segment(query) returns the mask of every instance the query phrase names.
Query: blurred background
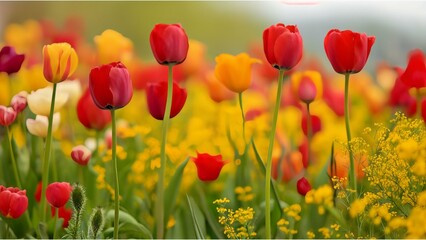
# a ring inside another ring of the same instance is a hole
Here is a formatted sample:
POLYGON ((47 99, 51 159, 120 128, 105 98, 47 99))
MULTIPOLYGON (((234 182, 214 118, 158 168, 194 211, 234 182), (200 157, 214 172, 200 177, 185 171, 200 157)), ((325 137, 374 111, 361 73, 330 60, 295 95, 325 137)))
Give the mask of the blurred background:
MULTIPOLYGON (((305 44, 305 54, 312 55, 325 60, 323 45, 324 36, 331 28, 346 29, 361 32, 376 36, 376 43, 373 48, 367 69, 373 69, 376 63, 385 59, 389 64, 405 67, 408 51, 415 48, 426 49, 426 1, 350 1, 284 0, 282 1, 165 1, 154 2, 150 1, 124 2, 87 2, 83 1, 69 2, 56 1, 48 2, 0 2, 0 31, 3 35, 5 27, 10 23, 22 23, 29 19, 39 20, 44 19, 53 20, 57 28, 63 28, 65 20, 71 17, 77 17, 81 19, 81 28, 87 41, 93 43, 94 36, 101 34, 104 30, 110 28, 119 32, 133 41, 135 50, 142 59, 153 60, 149 44, 149 35, 155 23, 181 23, 190 38, 203 42, 207 47, 207 56, 213 60, 215 56, 221 53, 227 53, 236 54, 247 50, 253 42, 262 43, 262 31, 271 25, 279 22, 298 25, 305 44)), ((323 64, 330 68, 329 64, 323 64)))

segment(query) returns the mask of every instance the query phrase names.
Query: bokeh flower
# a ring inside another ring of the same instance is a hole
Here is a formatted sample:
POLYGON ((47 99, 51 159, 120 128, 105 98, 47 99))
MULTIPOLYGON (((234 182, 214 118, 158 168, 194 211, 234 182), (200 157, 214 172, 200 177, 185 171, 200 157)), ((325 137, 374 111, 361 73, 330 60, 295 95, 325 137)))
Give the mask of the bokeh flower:
POLYGON ((408 62, 407 67, 400 77, 402 82, 407 86, 410 88, 415 88, 417 89, 426 87, 426 65, 424 53, 419 49, 415 49, 409 53, 409 58, 408 62))
POLYGON ((241 53, 235 56, 228 54, 221 54, 215 58, 216 63, 215 70, 215 74, 216 78, 230 90, 237 93, 240 93, 246 90, 250 87, 252 74, 251 72, 252 68, 252 64, 256 63, 260 63, 260 60, 251 57, 246 53, 241 53))
POLYGON ((222 168, 227 162, 222 159, 222 155, 211 155, 207 153, 198 153, 197 151, 197 157, 193 157, 192 159, 195 164, 197 168, 198 177, 201 181, 205 181, 207 182, 216 180, 218 178, 222 168))
POLYGON ((184 30, 180 24, 156 24, 151 32, 150 37, 150 41, 151 49, 155 58, 159 64, 165 65, 172 64, 180 64, 186 59, 189 47, 188 38, 184 30))
POLYGON ((111 62, 126 61, 131 58, 133 51, 133 44, 131 40, 125 37, 120 33, 111 29, 107 29, 100 34, 94 37, 94 41, 96 45, 98 60, 100 64, 106 64, 111 62))
MULTIPOLYGON (((159 120, 163 120, 166 106, 167 94, 167 82, 163 80, 162 82, 150 84, 147 88, 146 92, 148 108, 150 113, 155 119, 159 120)), ((184 89, 179 87, 177 83, 173 82, 172 104, 171 107, 170 118, 174 117, 180 112, 184 105, 186 101, 187 95, 187 91, 184 89)))
POLYGON ((341 31, 336 29, 331 29, 327 34, 324 40, 324 46, 326 54, 333 68, 336 72, 341 74, 352 73, 357 73, 361 71, 365 65, 369 56, 371 48, 375 41, 375 36, 368 36, 364 33, 360 33, 354 32, 350 30, 345 30, 341 31))
POLYGON ((0 125, 3 126, 8 126, 12 124, 15 120, 17 115, 17 113, 12 107, 8 107, 1 105, 0 106, 0 125))
POLYGON ((28 199, 26 195, 26 190, 21 190, 17 188, 13 188, 11 187, 7 188, 1 185, 0 186, 0 213, 5 217, 9 218, 13 218, 15 219, 20 217, 26 210, 28 206, 28 199))
POLYGON ((54 43, 49 45, 45 45, 43 48, 43 73, 46 80, 53 83, 57 83, 66 80, 69 76, 73 74, 77 67, 78 63, 78 59, 77 55, 75 51, 70 44, 66 43, 54 43))
POLYGON ((63 207, 68 201, 70 197, 72 189, 71 185, 67 182, 55 182, 48 185, 46 191, 46 196, 47 200, 52 207, 59 208, 63 207))
POLYGON ((86 166, 88 163, 91 157, 91 152, 86 146, 82 145, 78 145, 72 149, 71 156, 74 161, 75 162, 80 165, 82 166, 86 166))
POLYGON ((77 104, 77 116, 80 122, 84 126, 89 129, 94 129, 99 131, 105 129, 106 126, 111 123, 111 114, 107 111, 100 109, 96 106, 90 93, 89 89, 87 88, 79 100, 77 104))
POLYGON ((268 61, 274 68, 281 69, 291 69, 301 60, 303 51, 303 42, 297 26, 293 25, 286 25, 280 23, 271 26, 263 31, 263 43, 265 55, 268 61))
POLYGON ((23 62, 25 58, 25 54, 18 54, 16 53, 14 48, 10 46, 4 46, 0 51, 0 72, 4 72, 10 75, 19 71, 23 62))
POLYGON ((109 110, 122 108, 129 103, 133 95, 132 82, 128 71, 126 67, 120 62, 112 62, 112 63, 100 66, 94 68, 90 71, 89 82, 89 87, 91 94, 95 104, 101 109, 107 109, 109 110))
MULTIPOLYGON (((31 134, 36 136, 45 138, 47 136, 48 128, 48 117, 46 116, 40 115, 36 115, 35 119, 27 119, 26 121, 26 125, 28 130, 31 134)), ((56 113, 53 115, 52 130, 52 131, 56 131, 59 127, 60 119, 60 113, 56 113)))
POLYGON ((26 91, 22 91, 12 97, 10 105, 17 113, 21 113, 27 106, 27 98, 28 94, 26 91))
POLYGON ((300 195, 305 196, 312 188, 308 180, 304 177, 301 177, 297 182, 297 190, 300 195))
MULTIPOLYGON (((27 97, 27 102, 30 109, 34 114, 39 115, 48 116, 50 113, 50 108, 52 99, 53 87, 47 87, 45 88, 39 89, 30 93, 27 97)), ((68 101, 68 94, 64 92, 57 91, 55 101, 54 112, 58 112, 68 101)))

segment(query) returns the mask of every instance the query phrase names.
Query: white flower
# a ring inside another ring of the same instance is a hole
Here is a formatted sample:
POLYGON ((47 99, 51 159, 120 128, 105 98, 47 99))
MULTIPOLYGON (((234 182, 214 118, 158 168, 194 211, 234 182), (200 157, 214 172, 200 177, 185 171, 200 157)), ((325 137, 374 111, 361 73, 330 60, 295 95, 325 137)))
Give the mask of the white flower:
MULTIPOLYGON (((47 136, 48 128, 48 117, 46 116, 41 115, 37 115, 35 119, 28 119, 26 120, 26 124, 28 131, 32 134, 36 136, 43 137, 43 138, 47 136)), ((58 129, 60 121, 60 113, 55 113, 53 116, 53 120, 52 131, 54 131, 58 129)))
POLYGON ((82 89, 81 84, 79 80, 68 80, 58 83, 57 88, 58 91, 68 93, 69 98, 68 100, 68 104, 66 105, 76 105, 76 104, 80 97, 82 93, 82 89))
MULTIPOLYGON (((29 108, 34 114, 39 115, 47 116, 50 114, 50 110, 53 88, 51 87, 45 87, 47 88, 42 88, 32 92, 27 96, 27 100, 29 108)), ((54 111, 55 112, 59 111, 66 103, 68 99, 68 92, 58 91, 56 93, 54 111)))

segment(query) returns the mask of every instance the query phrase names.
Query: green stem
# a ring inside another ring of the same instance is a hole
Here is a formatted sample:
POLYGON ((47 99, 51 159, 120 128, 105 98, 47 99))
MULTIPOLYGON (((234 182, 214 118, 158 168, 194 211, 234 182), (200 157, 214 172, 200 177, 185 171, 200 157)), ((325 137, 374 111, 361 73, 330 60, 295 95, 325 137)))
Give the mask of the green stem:
POLYGON ((245 123, 246 123, 244 111, 243 107, 242 92, 241 92, 237 95, 239 95, 239 105, 241 112, 242 118, 243 134, 243 138, 246 145, 247 145, 245 131, 245 123))
POLYGON ((112 124, 112 158, 114 166, 114 175, 115 183, 114 188, 115 186, 114 199, 114 207, 115 211, 114 224, 114 239, 118 239, 119 216, 119 183, 118 170, 118 166, 116 154, 116 147, 117 143, 116 132, 116 122, 115 109, 111 110, 112 124))
POLYGON ((313 133, 312 128, 312 119, 310 111, 310 105, 311 104, 307 103, 307 146, 308 152, 307 161, 307 165, 308 167, 311 163, 311 146, 310 148, 313 133))
POLYGON ((157 201, 155 210, 157 223, 157 239, 164 239, 164 225, 165 221, 164 216, 164 182, 166 166, 166 148, 168 125, 169 121, 172 102, 173 92, 173 80, 172 71, 173 65, 169 64, 168 67, 168 84, 166 105, 162 125, 162 139, 161 144, 160 159, 159 178, 157 188, 157 201))
MULTIPOLYGON (((275 107, 273 115, 271 130, 269 141, 266 170, 265 191, 265 238, 270 240, 271 236, 271 224, 270 201, 271 179, 272 157, 273 149, 275 137, 276 126, 281 99, 282 86, 283 84, 284 70, 279 70, 278 87, 277 91, 275 107)), ((275 203, 278 204, 280 203, 275 203)))
POLYGON ((51 154, 52 136, 52 131, 53 119, 55 102, 56 94, 57 83, 54 83, 53 86, 52 101, 51 99, 50 113, 48 119, 48 130, 46 140, 45 148, 43 165, 42 180, 41 202, 42 210, 41 208, 42 214, 42 221, 46 223, 46 218, 47 206, 46 202, 45 193, 48 183, 49 179, 49 167, 51 154))
MULTIPOLYGON (((352 149, 351 146, 351 135, 349 117, 349 106, 348 102, 349 94, 349 82, 350 74, 346 72, 345 77, 345 97, 344 101, 345 106, 344 110, 345 120, 347 139, 348 149, 350 161, 349 178, 350 185, 356 193, 357 189, 357 184, 355 176, 355 167, 352 149)), ((355 199, 357 194, 354 194, 355 199)))
POLYGON ((54 228, 53 235, 53 239, 57 239, 57 225, 56 227, 57 223, 59 209, 57 208, 55 208, 54 221, 54 225, 53 223, 54 228))
POLYGON ((21 183, 19 174, 17 166, 16 161, 13 150, 12 143, 11 134, 9 126, 8 127, 7 125, 6 130, 7 139, 9 143, 9 150, 12 163, 13 171, 16 183, 19 189, 22 189, 22 185, 21 183))
POLYGON ((417 89, 416 92, 417 108, 416 112, 419 119, 422 119, 422 96, 419 89, 417 89))

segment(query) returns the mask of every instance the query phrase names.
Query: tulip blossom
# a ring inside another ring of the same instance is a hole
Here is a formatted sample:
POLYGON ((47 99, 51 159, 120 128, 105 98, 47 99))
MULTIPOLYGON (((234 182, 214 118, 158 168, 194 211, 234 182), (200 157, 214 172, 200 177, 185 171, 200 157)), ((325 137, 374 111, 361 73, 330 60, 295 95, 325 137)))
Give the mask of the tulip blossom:
POLYGON ((71 195, 72 189, 71 185, 67 182, 55 182, 48 185, 46 191, 46 196, 47 200, 52 207, 59 208, 63 207, 68 201, 71 195))
POLYGON ((235 97, 235 93, 231 91, 218 81, 213 72, 207 74, 207 78, 206 83, 208 90, 210 98, 215 102, 219 103, 225 100, 230 100, 234 98, 235 97))
POLYGON ((77 55, 75 51, 70 44, 66 43, 55 43, 48 45, 43 46, 43 73, 46 80, 53 83, 57 83, 66 80, 69 76, 73 74, 77 67, 78 61, 77 55))
POLYGON ((23 62, 25 58, 25 54, 18 54, 16 53, 14 48, 10 46, 5 46, 1 49, 0 54, 0 72, 4 72, 10 75, 10 74, 15 73, 19 71, 23 62))
POLYGON ((133 52, 133 45, 132 41, 124 36, 118 32, 111 29, 108 29, 104 31, 103 30, 102 34, 94 37, 94 41, 96 45, 98 59, 101 64, 106 64, 111 62, 124 61, 131 57, 133 52))
POLYGON ((28 93, 24 91, 22 91, 12 97, 10 106, 18 113, 20 113, 26 108, 27 104, 27 99, 28 93))
MULTIPOLYGON (((166 80, 161 82, 148 85, 146 93, 147 99, 148 108, 150 113, 155 119, 159 120, 163 120, 165 112, 167 96, 167 84, 166 80)), ((177 83, 173 82, 172 104, 171 107, 170 118, 174 117, 180 112, 184 105, 186 101, 187 95, 187 91, 184 89, 179 87, 177 83)))
POLYGON ((58 84, 57 89, 58 92, 61 92, 61 94, 65 93, 68 95, 68 99, 67 104, 69 106, 75 106, 75 105, 79 99, 82 93, 81 84, 79 80, 66 80, 58 84))
POLYGON ((417 89, 426 87, 426 65, 424 53, 419 49, 417 49, 410 52, 409 57, 408 63, 407 67, 400 77, 401 81, 408 87, 411 88, 415 88, 417 89))
MULTIPOLYGON (((52 98, 53 88, 49 87, 39 89, 30 93, 27 97, 28 106, 34 114, 39 115, 48 116, 50 113, 50 109, 52 98)), ((58 91, 57 92, 55 100, 54 112, 58 112, 68 101, 68 94, 64 92, 58 91)))
POLYGON ((12 124, 15 120, 17 115, 17 113, 12 107, 8 107, 0 105, 0 125, 3 126, 8 126, 12 124))
POLYGON ((263 31, 263 43, 265 55, 269 63, 275 68, 280 69, 284 69, 288 70, 293 68, 301 59, 303 51, 303 42, 297 26, 293 25, 286 25, 280 23, 271 26, 263 31))
POLYGON ((26 190, 21 190, 17 188, 13 188, 11 187, 7 188, 1 185, 0 186, 0 212, 4 217, 17 219, 18 218, 25 212, 28 206, 28 199, 26 195, 26 190))
POLYGON ((132 84, 127 68, 120 62, 114 62, 109 64, 104 65, 93 68, 90 72, 89 81, 89 88, 93 99, 98 108, 102 109, 106 109, 110 110, 122 108, 129 103, 133 95, 132 84))
POLYGON ((252 64, 256 63, 260 63, 260 60, 250 57, 247 53, 242 53, 236 56, 228 54, 221 54, 215 58, 216 64, 215 71, 215 75, 218 80, 225 86, 230 90, 237 93, 240 93, 248 89, 251 83, 251 68, 252 64))
POLYGON ((110 112, 98 108, 95 104, 90 94, 89 88, 83 94, 79 100, 77 104, 77 115, 80 122, 84 126, 89 129, 94 129, 99 131, 104 129, 111 121, 111 116, 110 112))
POLYGON ((83 145, 78 145, 72 149, 71 156, 74 161, 78 164, 82 166, 86 166, 88 163, 91 157, 91 152, 88 148, 83 145))
POLYGON ((375 36, 368 36, 364 33, 359 33, 348 30, 341 31, 336 29, 331 29, 327 34, 324 40, 324 46, 326 54, 334 70, 338 73, 342 74, 353 73, 357 73, 361 71, 365 65, 369 56, 371 48, 375 41, 375 36))
POLYGON ((292 89, 295 95, 302 101, 306 103, 310 103, 316 99, 322 97, 322 89, 323 87, 321 75, 318 71, 305 71, 303 72, 295 72, 291 77, 292 89))
POLYGON ((222 168, 227 162, 222 159, 222 155, 211 155, 207 153, 198 153, 197 151, 197 157, 192 158, 197 168, 198 178, 202 181, 208 182, 209 181, 213 181, 217 179, 219 175, 222 168))
MULTIPOLYGON (((318 132, 321 131, 322 127, 321 120, 319 117, 320 116, 312 115, 311 114, 311 119, 312 135, 314 135, 318 132)), ((307 122, 308 116, 307 118, 306 114, 303 114, 301 124, 303 132, 305 135, 309 134, 307 132, 307 122)))
POLYGON ((312 188, 308 180, 304 177, 303 177, 297 181, 297 190, 300 195, 305 196, 312 188))
POLYGON ((155 58, 159 64, 165 65, 172 64, 180 64, 186 59, 189 47, 188 38, 184 30, 180 24, 156 24, 151 32, 150 37, 150 41, 151 49, 155 58))
MULTIPOLYGON (((26 121, 26 125, 28 130, 31 134, 36 136, 45 138, 47 136, 48 128, 48 117, 40 115, 36 115, 36 119, 27 119, 26 121)), ((60 113, 55 113, 53 116, 52 130, 55 131, 59 128, 60 118, 60 113)))

